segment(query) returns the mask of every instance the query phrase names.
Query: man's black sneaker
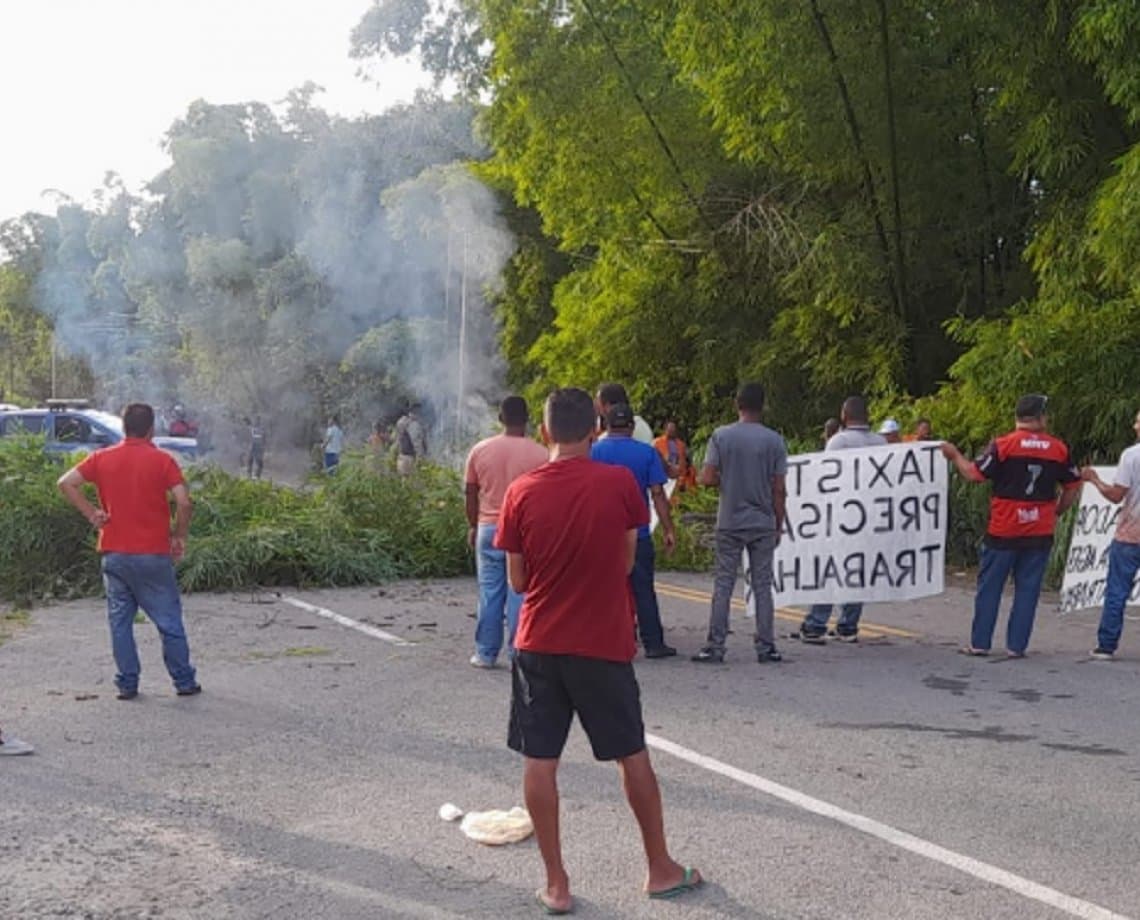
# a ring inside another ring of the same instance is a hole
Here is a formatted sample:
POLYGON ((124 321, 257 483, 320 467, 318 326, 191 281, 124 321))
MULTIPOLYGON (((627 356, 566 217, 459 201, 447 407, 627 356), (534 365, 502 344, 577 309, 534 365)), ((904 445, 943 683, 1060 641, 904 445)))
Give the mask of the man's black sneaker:
POLYGON ((790 634, 790 638, 799 640, 804 643, 822 645, 826 644, 826 637, 825 632, 802 628, 799 630, 790 634))
POLYGON ((1114 651, 1099 646, 1090 652, 1091 659, 1109 661, 1114 659, 1114 651))
POLYGON ((699 663, 718 664, 722 664, 724 660, 724 652, 715 649, 703 648, 691 657, 691 661, 699 663))
POLYGON ((678 651, 674 648, 664 644, 654 648, 646 649, 643 656, 648 659, 661 659, 676 656, 678 651))
POLYGON ((202 692, 202 687, 196 683, 195 685, 185 688, 179 688, 176 692, 178 696, 191 696, 199 694, 202 692))
POLYGON ((837 627, 829 632, 830 636, 839 640, 839 641, 853 643, 858 642, 858 630, 851 631, 845 630, 841 631, 837 627))
POLYGON ((117 692, 116 699, 126 701, 135 699, 138 695, 138 690, 122 690, 122 689, 117 692))
POLYGON ((769 647, 759 649, 757 653, 757 660, 761 663, 777 663, 783 660, 781 653, 777 650, 775 646, 767 646, 769 647))

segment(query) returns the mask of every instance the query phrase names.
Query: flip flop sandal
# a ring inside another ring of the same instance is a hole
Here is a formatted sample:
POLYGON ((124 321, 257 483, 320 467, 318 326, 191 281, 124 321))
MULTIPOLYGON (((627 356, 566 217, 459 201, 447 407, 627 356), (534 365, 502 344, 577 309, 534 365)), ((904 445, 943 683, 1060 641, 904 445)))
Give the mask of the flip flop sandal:
POLYGON ((574 909, 573 904, 567 908, 558 908, 551 905, 545 899, 543 890, 539 888, 536 892, 536 899, 540 907, 546 915, 557 916, 572 914, 574 909))
POLYGON ((699 876, 695 878, 696 870, 692 868, 685 868, 682 881, 673 887, 659 891, 648 892, 648 898, 653 899, 673 899, 700 888, 704 883, 704 879, 699 876))
POLYGON ((967 646, 959 648, 959 654, 961 654, 972 657, 988 657, 990 654, 990 650, 986 649, 980 649, 970 646, 967 646))

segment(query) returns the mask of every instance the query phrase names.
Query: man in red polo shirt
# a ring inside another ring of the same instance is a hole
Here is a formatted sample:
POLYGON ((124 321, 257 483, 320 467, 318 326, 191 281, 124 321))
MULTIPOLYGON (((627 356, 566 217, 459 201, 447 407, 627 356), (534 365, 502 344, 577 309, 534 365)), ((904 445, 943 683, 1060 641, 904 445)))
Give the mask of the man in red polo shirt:
POLYGON ((992 483, 989 518, 980 558, 970 644, 960 649, 965 655, 982 656, 989 655, 1005 581, 1013 574, 1014 596, 1007 627, 1007 656, 1023 659, 1030 639, 1043 578, 1051 549, 1056 520, 1079 496, 1082 474, 1073 462, 1067 444, 1047 431, 1047 397, 1031 393, 1018 400, 1015 409, 1015 430, 992 441, 977 461, 969 461, 951 442, 943 442, 942 453, 968 481, 992 483))
POLYGON ((127 406, 122 416, 125 439, 117 445, 91 454, 61 477, 57 485, 66 499, 99 531, 98 544, 106 593, 119 700, 137 698, 140 664, 133 632, 134 616, 141 607, 156 626, 162 639, 164 661, 179 696, 190 696, 201 692, 190 656, 173 562, 183 556, 192 510, 191 500, 181 472, 174 458, 153 445, 154 411, 149 405, 138 403, 127 406), (93 506, 82 490, 85 483, 95 485, 100 507, 93 506), (173 530, 168 495, 173 495, 177 507, 173 530))
POLYGON ((674 862, 667 849, 659 787, 645 745, 639 690, 633 669, 635 617, 627 579, 635 561, 638 528, 648 522, 648 509, 631 473, 624 467, 595 463, 589 457, 595 422, 593 400, 581 389, 562 389, 552 393, 545 404, 543 438, 551 448, 551 461, 512 482, 502 504, 495 545, 507 553, 508 576, 514 590, 526 595, 520 616, 512 674, 512 698, 508 745, 525 756, 524 795, 546 871, 546 885, 536 896, 548 914, 570 913, 573 905, 561 851, 556 773, 573 715, 577 713, 597 759, 617 761, 628 800, 640 827, 648 865, 645 890, 650 898, 672 898, 695 889, 703 882, 698 872, 674 862))

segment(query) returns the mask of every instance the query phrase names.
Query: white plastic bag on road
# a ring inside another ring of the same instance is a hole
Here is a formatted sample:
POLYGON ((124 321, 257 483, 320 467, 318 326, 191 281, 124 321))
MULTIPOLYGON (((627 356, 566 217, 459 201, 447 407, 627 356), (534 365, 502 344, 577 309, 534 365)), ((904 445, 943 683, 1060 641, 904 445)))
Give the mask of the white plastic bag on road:
POLYGON ((469 838, 486 845, 501 845, 518 842, 526 839, 533 834, 533 824, 528 813, 524 808, 516 806, 508 811, 494 810, 483 812, 472 812, 465 815, 460 825, 461 831, 469 838))

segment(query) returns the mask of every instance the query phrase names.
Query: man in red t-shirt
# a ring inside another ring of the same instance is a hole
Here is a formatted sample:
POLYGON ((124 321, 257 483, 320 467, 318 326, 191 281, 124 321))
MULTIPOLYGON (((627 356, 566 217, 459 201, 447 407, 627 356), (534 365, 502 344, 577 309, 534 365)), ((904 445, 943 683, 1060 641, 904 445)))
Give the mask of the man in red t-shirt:
POLYGON ((508 745, 525 756, 524 795, 546 870, 547 883, 536 895, 547 913, 570 913, 572 900, 561 852, 556 772, 573 716, 577 712, 597 760, 617 760, 628 800, 640 827, 648 864, 645 892, 652 898, 671 898, 695 889, 703 882, 699 872, 674 862, 667 849, 659 787, 646 750, 638 684, 633 671, 635 617, 627 579, 635 560, 638 528, 648 522, 648 510, 631 473, 624 467, 595 463, 588 458, 595 425, 593 400, 581 389, 564 389, 553 392, 545 404, 543 438, 551 448, 551 462, 513 481, 504 497, 494 546, 507 552, 508 577, 514 590, 526 595, 520 614, 512 676, 512 698, 508 745))
POLYGON ((137 403, 127 406, 122 417, 125 439, 117 445, 91 454, 61 477, 58 484, 63 496, 99 531, 98 545, 106 593, 113 652, 117 667, 115 680, 120 700, 134 699, 138 694, 140 664, 133 632, 134 616, 141 607, 156 626, 162 639, 164 661, 179 696, 190 696, 201 692, 190 656, 173 562, 183 555, 193 508, 181 471, 173 457, 153 445, 154 411, 149 405, 137 403), (98 492, 99 506, 92 505, 82 490, 85 483, 92 483, 98 492), (176 516, 172 530, 169 497, 172 493, 176 504, 176 516))
POLYGON ((953 443, 943 442, 942 451, 964 478, 976 482, 990 481, 992 488, 989 520, 981 554, 970 644, 962 649, 963 654, 982 656, 989 654, 1005 582, 1012 572, 1014 583, 1014 597, 1007 628, 1007 655, 1012 658, 1024 657, 1031 636, 1039 595, 1052 544, 1056 520, 1078 499, 1082 477, 1065 442, 1047 432, 1047 397, 1033 394, 1020 398, 1015 409, 1016 430, 991 441, 984 453, 975 461, 967 460, 953 443))

